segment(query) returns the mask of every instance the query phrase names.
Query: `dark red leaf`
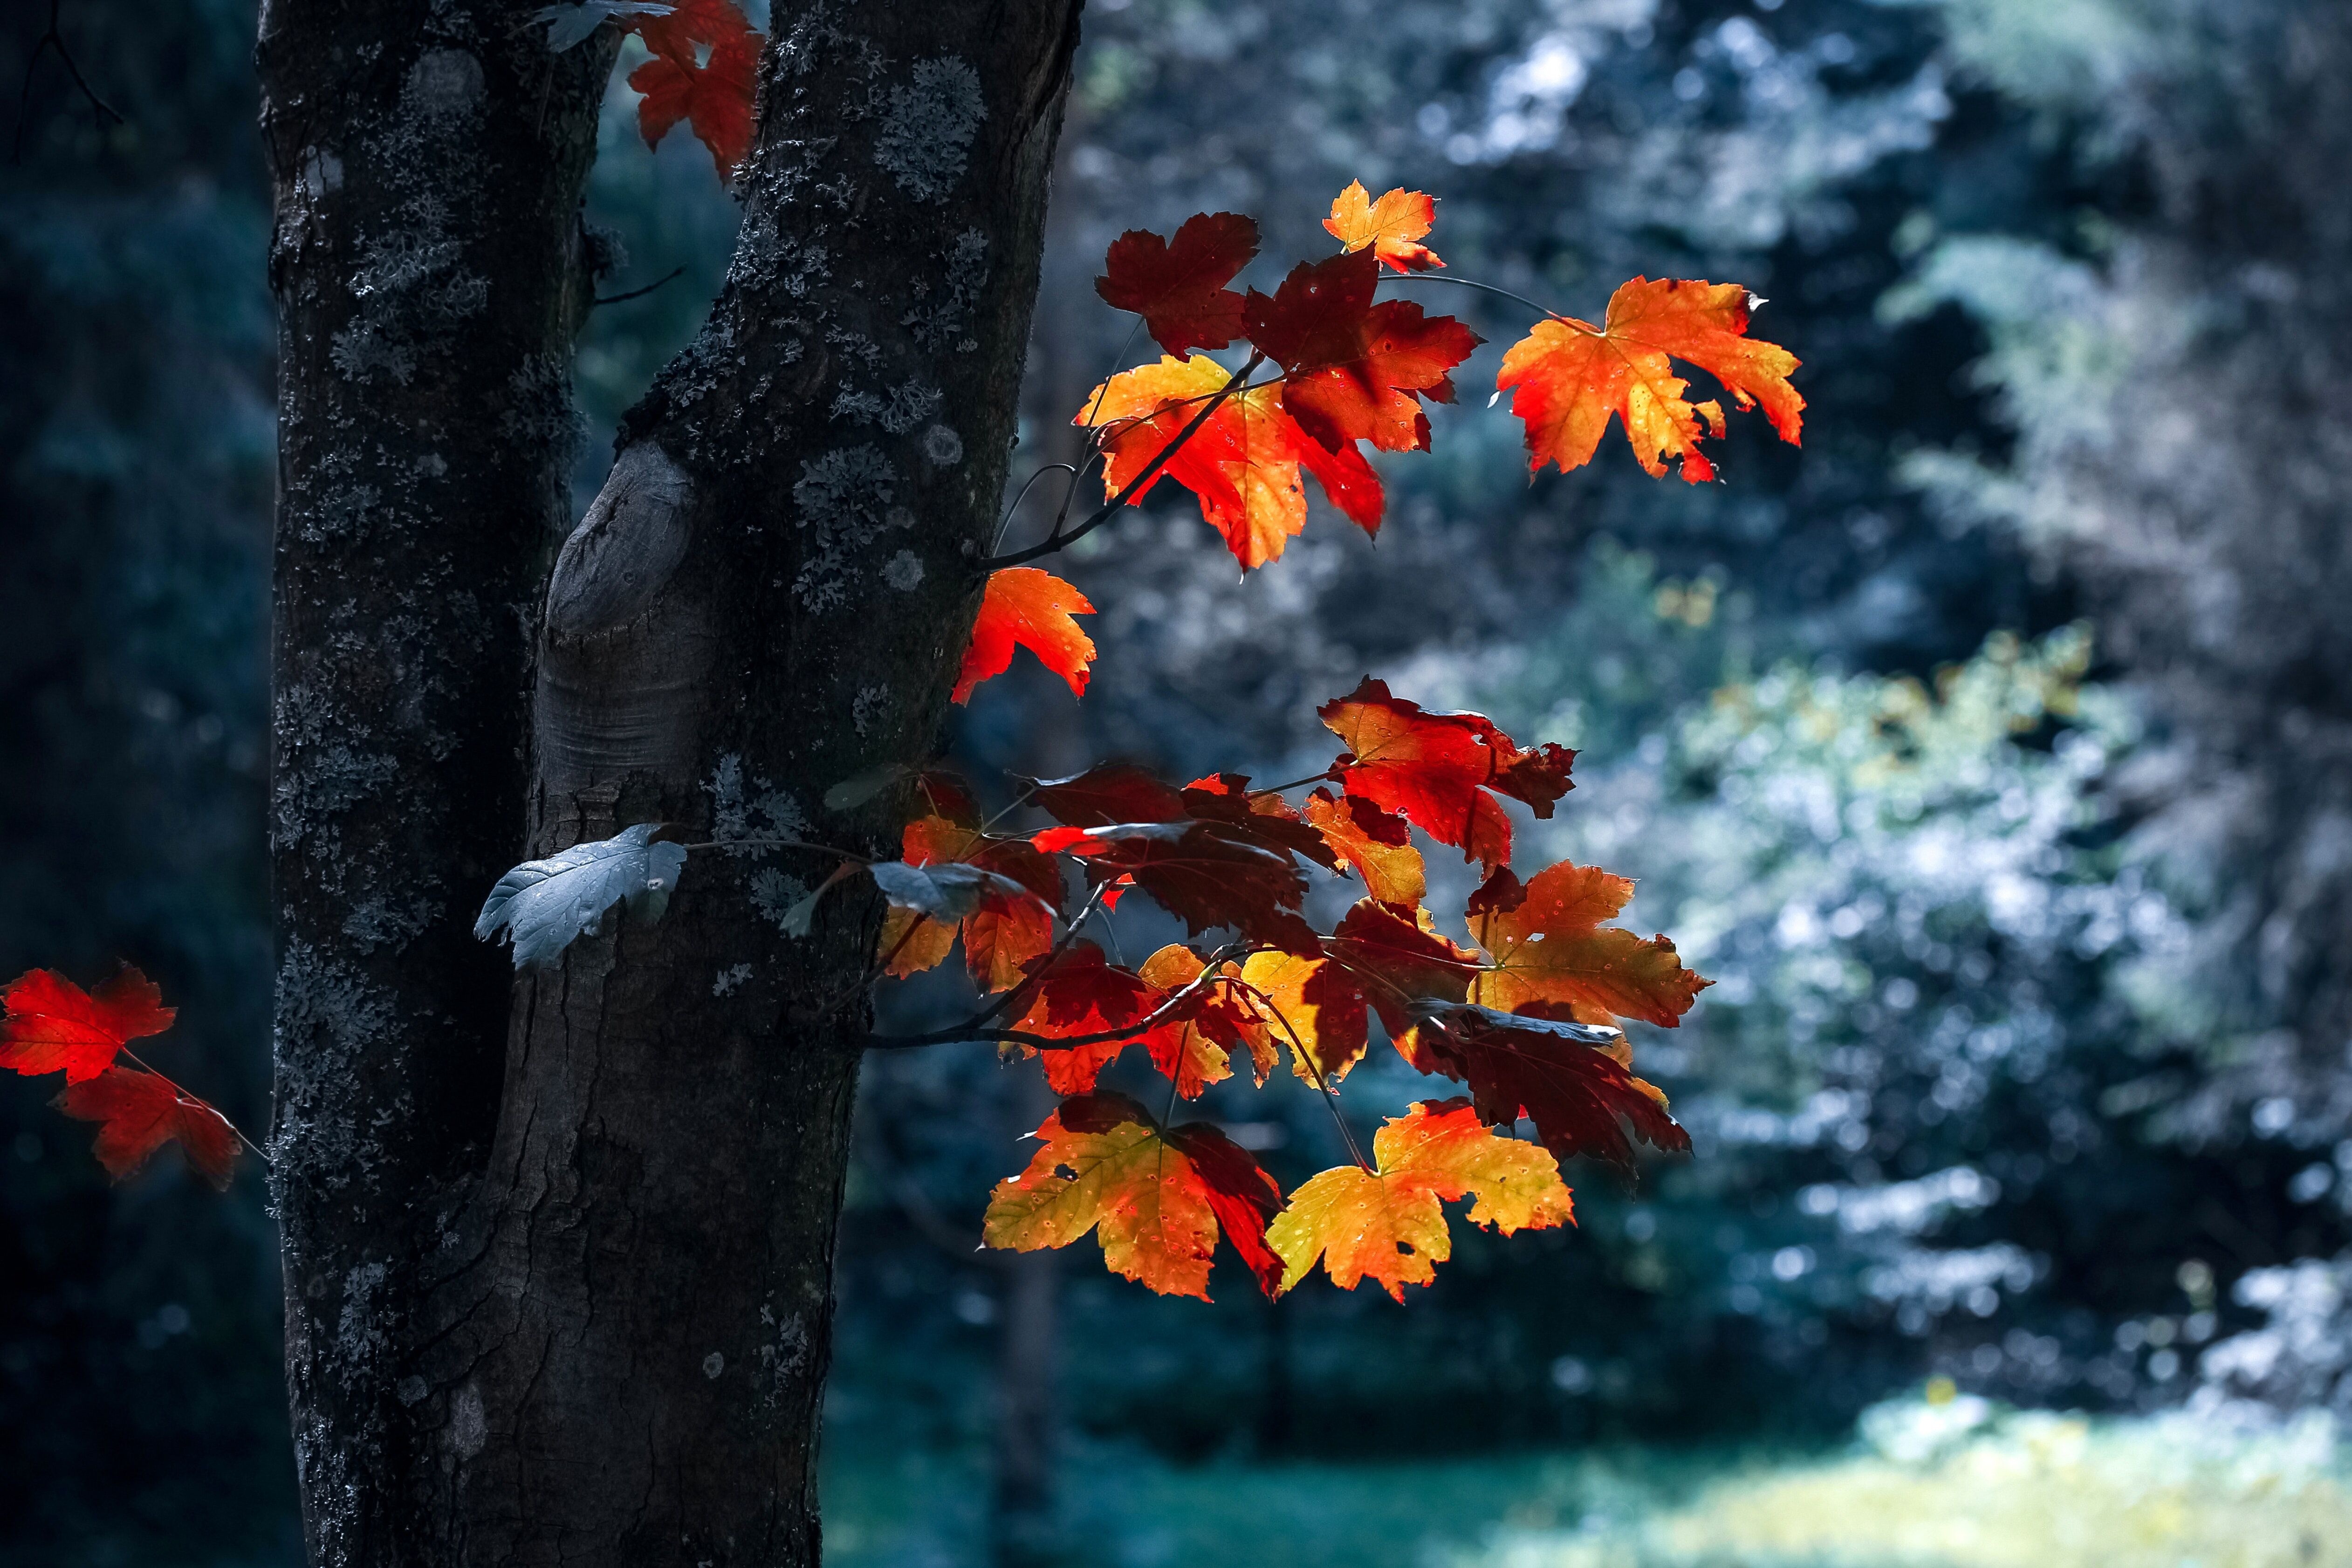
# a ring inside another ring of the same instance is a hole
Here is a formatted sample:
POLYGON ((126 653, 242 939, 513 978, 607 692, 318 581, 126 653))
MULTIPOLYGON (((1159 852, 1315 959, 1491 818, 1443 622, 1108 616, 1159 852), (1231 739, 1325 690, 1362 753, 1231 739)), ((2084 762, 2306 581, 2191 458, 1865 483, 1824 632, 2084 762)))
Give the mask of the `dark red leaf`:
POLYGON ((1244 300, 1227 286, 1256 254, 1260 236, 1255 219, 1229 213, 1194 214, 1177 230, 1172 242, 1145 229, 1127 231, 1110 245, 1106 258, 1106 274, 1096 281, 1098 294, 1112 307, 1143 316, 1147 331, 1169 353, 1181 356, 1192 348, 1223 349, 1244 332, 1244 300))

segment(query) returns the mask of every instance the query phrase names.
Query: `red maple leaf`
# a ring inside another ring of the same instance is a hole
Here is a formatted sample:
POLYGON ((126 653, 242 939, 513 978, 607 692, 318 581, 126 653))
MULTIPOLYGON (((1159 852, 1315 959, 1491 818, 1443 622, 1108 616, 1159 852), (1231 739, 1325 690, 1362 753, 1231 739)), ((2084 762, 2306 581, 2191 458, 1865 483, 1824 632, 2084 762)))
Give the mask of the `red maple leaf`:
POLYGON ((1401 814, 1438 840, 1492 867, 1509 859, 1511 823, 1492 796, 1506 795, 1528 804, 1539 818, 1549 818, 1553 805, 1570 788, 1574 751, 1549 743, 1523 751, 1489 719, 1472 713, 1432 713, 1391 694, 1384 683, 1368 677, 1352 695, 1323 705, 1318 714, 1349 749, 1335 767, 1347 793, 1401 814))
POLYGON ((977 685, 1009 669, 1015 644, 1027 648, 1068 685, 1074 695, 1083 695, 1097 647, 1071 617, 1094 612, 1091 603, 1072 585, 1038 568, 1012 567, 992 571, 951 696, 955 704, 965 704, 977 685))
POLYGON ((1669 1116, 1664 1093, 1629 1071, 1630 1049, 1615 1030, 1506 1013, 1471 1004, 1435 1005, 1423 1009, 1423 1021, 1396 1040, 1398 1050, 1415 1069, 1467 1084, 1482 1118, 1505 1128, 1523 1114, 1532 1121, 1543 1144, 1562 1158, 1580 1154, 1595 1156, 1630 1175, 1633 1169, 1633 1148, 1625 1130, 1659 1149, 1684 1153, 1691 1146, 1687 1134, 1669 1116))
POLYGON ((0 1020, 0 1066, 28 1075, 65 1071, 68 1084, 81 1083, 106 1071, 128 1040, 161 1033, 173 1023, 176 1010, 161 1005, 160 989, 135 967, 125 966, 93 993, 86 993, 61 975, 44 969, 31 969, 10 983, 0 998, 5 1007, 5 1020, 0 1020))
POLYGON ((1402 300, 1373 301, 1380 262, 1369 248, 1296 267, 1271 298, 1253 289, 1246 298, 1251 340, 1284 368, 1283 405, 1307 434, 1334 453, 1360 438, 1383 450, 1428 449, 1430 430, 1420 399, 1450 403, 1454 394, 1449 373, 1484 340, 1454 318, 1425 316, 1418 303, 1402 300))
POLYGON ((160 1075, 112 1066, 95 1077, 70 1083, 55 1103, 68 1116, 100 1124, 93 1150, 102 1166, 118 1182, 136 1171, 163 1143, 179 1140, 190 1164, 219 1189, 226 1190, 238 1151, 238 1139, 231 1124, 211 1104, 183 1092, 160 1075))
POLYGON ((1096 829, 1057 828, 1032 836, 1039 849, 1078 855, 1097 884, 1126 876, 1196 936, 1214 927, 1231 926, 1255 941, 1285 949, 1313 951, 1314 933, 1297 914, 1307 890, 1304 876, 1287 855, 1239 836, 1217 821, 1119 823, 1096 829))
POLYGON ((764 40, 730 0, 686 0, 665 15, 620 17, 625 29, 638 33, 654 57, 629 75, 628 86, 640 94, 640 131, 649 147, 654 147, 682 120, 712 155, 722 183, 730 180, 751 150, 758 58, 764 40))
MULTIPOLYGON (((1032 990, 1026 1009, 1013 1027, 1019 1032, 1053 1040, 1115 1032, 1149 1016, 1165 999, 1159 989, 1136 973, 1109 964, 1098 946, 1082 939, 1049 959, 1041 958, 1029 965, 1032 990)), ((1091 1091, 1103 1067, 1141 1037, 1132 1036, 1064 1048, 1024 1047, 1039 1052, 1049 1085, 1064 1095, 1091 1091)))
POLYGON ((1107 826, 1119 822, 1179 821, 1191 814, 1176 789, 1143 768, 1129 763, 1107 763, 1062 779, 1030 782, 1025 798, 1063 823, 1078 827, 1107 826))
POLYGON ((1324 945, 1326 953, 1357 976, 1365 995, 1393 1036, 1413 1026, 1412 1004, 1428 1000, 1464 1001, 1472 980, 1484 968, 1477 956, 1415 922, 1416 911, 1365 899, 1353 905, 1324 945))
POLYGON ((1171 242, 1149 230, 1126 231, 1108 247, 1105 275, 1097 280, 1097 293, 1114 308, 1141 315, 1147 331, 1170 355, 1184 356, 1190 348, 1223 349, 1244 330, 1244 298, 1226 287, 1257 253, 1260 234, 1255 219, 1230 213, 1195 214, 1180 226, 1171 242))

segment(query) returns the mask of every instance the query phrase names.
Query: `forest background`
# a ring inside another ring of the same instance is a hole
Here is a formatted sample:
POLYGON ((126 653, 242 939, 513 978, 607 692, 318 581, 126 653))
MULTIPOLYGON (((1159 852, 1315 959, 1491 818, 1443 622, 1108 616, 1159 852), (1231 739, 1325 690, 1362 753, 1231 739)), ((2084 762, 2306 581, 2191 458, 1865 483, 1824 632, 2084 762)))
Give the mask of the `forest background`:
MULTIPOLYGON (((1642 878, 1632 916, 1717 980, 1680 1031, 1640 1042, 1697 1145, 1628 1194, 1585 1172, 1577 1229, 1464 1247, 1456 1268, 1402 1311, 1369 1291, 1202 1306, 1155 1298, 1067 1259, 975 1254, 978 1205, 1041 1112, 980 1047, 867 1064, 827 1435, 829 1549, 847 1563, 1198 1561, 1223 1518, 1275 1561, 1408 1563, 1453 1547, 1558 1562, 1611 1511, 1594 1456, 1654 1492, 1713 1466, 1834 1451, 1863 1424, 1883 1454, 2024 1407, 2312 1434, 2311 1411, 2352 1413, 2352 629, 2347 629, 2352 280, 2352 14, 2324 0, 1094 0, 1058 170, 1015 479, 1075 450, 1064 414, 1109 367, 1124 327, 1089 287, 1111 235, 1223 208, 1262 214, 1275 255, 1315 248, 1314 219, 1349 180, 1433 191, 1449 266, 1587 317, 1630 274, 1740 280, 1769 298, 1757 329, 1805 360, 1806 447, 1735 427, 1718 486, 1655 485, 1622 460, 1524 484, 1509 421, 1452 409, 1436 455, 1390 472, 1396 502, 1377 546, 1326 519, 1249 581, 1185 508, 1163 500, 1066 557, 1104 650, 1084 706, 1031 665, 982 689, 953 738, 966 766, 1049 775, 1116 754, 1171 772, 1296 773, 1315 700, 1369 672, 1587 756, 1540 847, 1642 878), (1449 1508, 1519 1531, 1445 1536, 1449 1508)), ((52 963, 87 980, 133 956, 182 1007, 177 1063, 244 1125, 268 1124, 266 568, 274 454, 267 188, 254 122, 250 4, 74 0, 57 14, 75 62, 123 120, 95 116, 43 39, 47 0, 0 4, 0 84, 29 80, 0 215, 0 973, 52 963)), ((257 1182, 218 1199, 170 1165, 113 1189, 30 1081, 0 1086, 0 1563, 282 1564, 299 1560, 278 1351, 276 1245, 257 1182)), ((610 233, 617 270, 582 347, 579 497, 594 494, 615 418, 698 323, 726 260, 736 209, 683 131, 646 157, 617 75, 587 215, 610 233)), ((1235 1127, 1286 1181, 1338 1157, 1310 1104, 1271 1095, 1235 1127)))

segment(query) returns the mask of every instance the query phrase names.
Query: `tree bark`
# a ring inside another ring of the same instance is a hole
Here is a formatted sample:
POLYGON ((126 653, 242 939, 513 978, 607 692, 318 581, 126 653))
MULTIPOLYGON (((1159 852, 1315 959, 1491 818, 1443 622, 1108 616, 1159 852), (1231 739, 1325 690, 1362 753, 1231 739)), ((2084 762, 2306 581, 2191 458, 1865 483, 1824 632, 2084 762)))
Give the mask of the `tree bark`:
POLYGON ((310 1559, 317 1564, 438 1562, 415 1503, 434 1487, 445 1442, 416 1372, 435 1252, 479 1187, 496 1125, 510 980, 501 957, 472 940, 467 925, 484 890, 512 860, 525 795, 530 621, 545 563, 563 526, 578 425, 570 397, 571 341, 590 298, 578 210, 613 50, 608 40, 554 57, 512 5, 489 0, 269 0, 257 49, 277 215, 269 266, 279 308, 279 494, 274 562, 272 858, 278 925, 272 1190, 283 1239, 289 1387, 310 1559))
MULTIPOLYGON (((877 765, 932 756, 997 518, 1037 272, 1048 175, 1078 20, 1076 0, 814 5, 782 14, 761 69, 761 138, 740 182, 745 214, 736 258, 706 328, 626 420, 611 478, 555 561, 538 652, 528 849, 534 856, 651 820, 688 839, 814 838, 889 854, 893 802, 828 813, 824 790, 877 765)), ((437 1562, 701 1568, 817 1562, 816 1435, 831 1332, 833 1258, 879 900, 863 882, 837 888, 805 938, 786 934, 784 911, 835 867, 821 855, 752 848, 697 854, 658 923, 614 920, 517 984, 490 1171, 445 1253, 410 1420, 436 1435, 436 1468, 417 1511, 437 1562)))

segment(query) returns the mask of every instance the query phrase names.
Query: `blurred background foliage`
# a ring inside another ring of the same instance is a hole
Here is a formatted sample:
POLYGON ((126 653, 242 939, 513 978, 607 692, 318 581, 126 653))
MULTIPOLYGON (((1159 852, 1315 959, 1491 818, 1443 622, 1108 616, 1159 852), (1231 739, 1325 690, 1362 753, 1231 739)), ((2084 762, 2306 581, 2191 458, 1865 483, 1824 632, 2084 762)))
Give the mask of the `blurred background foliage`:
MULTIPOLYGON (((1581 749, 1578 788, 1520 858, 1594 860, 1642 880, 1632 915, 1717 980, 1682 1029, 1635 1040, 1698 1145, 1632 1191, 1577 1171, 1579 1228, 1498 1242, 1479 1233, 1408 1307, 1313 1286, 1271 1307, 1221 1269, 1216 1308, 1147 1297, 1081 1257, 976 1254, 977 1211, 1045 1108, 1035 1086, 976 1048, 874 1061, 865 1089, 828 1442, 829 1546, 846 1563, 2023 1562, 2344 1561, 2347 1527, 2332 1421, 2352 1414, 2352 684, 2340 388, 2352 368, 2351 12, 2319 0, 1094 0, 1064 141, 1015 477, 1077 451, 1067 423, 1125 333, 1089 283, 1113 235, 1225 207, 1265 223, 1257 286, 1327 244, 1318 217, 1349 179, 1435 192, 1448 267, 1591 317, 1631 274, 1738 279, 1769 298, 1756 328, 1806 361, 1807 445, 1736 425, 1717 486, 1647 481, 1620 450, 1528 484, 1513 423, 1473 399, 1438 413, 1436 452, 1386 465, 1393 506, 1376 545, 1329 514, 1250 580, 1171 495, 1071 552, 1103 652, 1084 705, 1031 667, 982 688, 952 740, 973 775, 1066 772, 1101 756, 1287 779, 1329 754, 1312 707, 1364 674, 1581 749)), ((5 489, 0 965, 142 963, 184 1008, 170 1061, 250 1124, 266 1121, 265 632, 271 430, 267 191, 252 127, 248 4, 73 0, 60 15, 78 62, 126 120, 101 122, 36 46, 47 5, 0 3, 0 83, 26 78, 19 156, 0 172, 0 476, 5 489)), ((276 1350, 275 1253, 256 1182, 222 1202, 165 1168, 114 1191, 33 1082, 0 1093, 0 1563, 276 1564, 298 1559, 276 1350)), ((601 433, 693 330, 724 268, 735 208, 682 136, 647 155, 616 84, 587 215, 606 238, 609 294, 582 345, 577 393, 601 433)), ((1290 1184, 1338 1155, 1320 1109, 1285 1088, 1206 1102, 1290 1184)), ((1525 322, 1442 282, 1410 287, 1494 339, 1461 380, 1474 388, 1525 322)), ((1376 1058, 1349 1084, 1360 1124, 1401 1109, 1414 1085, 1376 1058)), ((919 984, 887 1004, 905 1018, 954 1016, 951 990, 919 984)))

